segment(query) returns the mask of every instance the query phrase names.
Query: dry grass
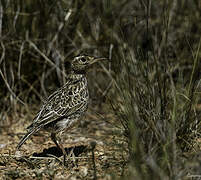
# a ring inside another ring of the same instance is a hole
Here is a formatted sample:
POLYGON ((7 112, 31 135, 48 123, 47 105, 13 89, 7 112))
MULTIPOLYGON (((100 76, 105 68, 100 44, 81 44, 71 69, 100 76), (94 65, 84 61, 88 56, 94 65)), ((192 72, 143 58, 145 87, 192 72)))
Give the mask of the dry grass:
POLYGON ((31 1, 9 0, 0 0, 0 129, 0 176, 4 179, 68 179, 130 179, 188 179, 189 175, 199 175, 200 164, 201 160, 197 154, 200 152, 200 119, 201 115, 200 102, 201 85, 200 76, 200 46, 201 42, 200 35, 201 5, 199 1, 183 0, 168 0, 164 1, 142 0, 104 0, 100 1, 86 0, 50 1, 46 2, 41 0, 31 1), (15 150, 17 143, 39 108, 39 104, 52 92, 65 83, 65 77, 68 72, 69 62, 72 57, 82 52, 97 56, 107 57, 110 61, 104 64, 99 64, 89 71, 89 86, 92 103, 84 121, 76 128, 61 137, 66 148, 76 146, 80 152, 78 158, 78 167, 73 167, 71 162, 68 167, 63 169, 60 154, 49 139, 49 134, 41 132, 30 139, 22 148, 21 157, 16 157, 15 150), (57 157, 31 157, 35 155, 47 156, 47 152, 57 157), (94 140, 96 144, 94 151, 92 149, 94 140))

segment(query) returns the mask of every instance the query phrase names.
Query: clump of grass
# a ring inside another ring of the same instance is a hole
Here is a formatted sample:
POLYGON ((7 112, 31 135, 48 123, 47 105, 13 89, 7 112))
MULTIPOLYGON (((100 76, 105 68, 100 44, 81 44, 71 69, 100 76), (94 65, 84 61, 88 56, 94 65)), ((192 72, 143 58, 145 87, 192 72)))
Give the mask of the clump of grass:
POLYGON ((111 102, 114 111, 124 130, 124 133, 128 141, 129 157, 129 163, 132 170, 130 171, 131 177, 135 177, 139 179, 152 179, 159 178, 163 179, 174 178, 182 178, 189 172, 184 167, 182 156, 182 151, 192 150, 195 141, 195 137, 198 136, 200 131, 198 119, 199 115, 196 111, 196 107, 199 97, 197 93, 200 79, 198 75, 199 71, 197 58, 199 53, 200 44, 199 44, 192 61, 190 76, 187 76, 180 64, 176 70, 170 65, 168 61, 164 62, 152 54, 150 54, 148 60, 143 61, 135 56, 131 56, 131 54, 135 54, 132 50, 126 55, 123 51, 121 57, 119 57, 119 66, 122 69, 117 73, 115 73, 115 80, 117 96, 111 102))

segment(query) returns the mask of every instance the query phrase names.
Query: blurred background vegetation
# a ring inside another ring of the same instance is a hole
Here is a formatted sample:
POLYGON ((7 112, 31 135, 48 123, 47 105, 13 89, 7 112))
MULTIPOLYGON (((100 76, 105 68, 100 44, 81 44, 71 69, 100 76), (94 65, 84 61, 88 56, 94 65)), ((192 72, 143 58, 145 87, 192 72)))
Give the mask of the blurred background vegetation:
POLYGON ((161 1, 145 0, 53 0, 46 1, 42 0, 27 1, 16 0, 0 0, 0 109, 0 127, 9 126, 19 120, 23 116, 37 110, 41 101, 57 88, 65 84, 65 76, 68 72, 69 63, 73 57, 81 53, 105 57, 111 61, 94 67, 89 73, 89 79, 92 98, 96 97, 94 102, 101 106, 108 105, 108 111, 112 112, 120 126, 120 131, 115 132, 120 136, 124 136, 128 147, 124 149, 130 157, 125 160, 127 171, 121 178, 152 179, 182 179, 188 175, 201 174, 199 170, 201 158, 186 157, 185 152, 199 153, 201 97, 200 93, 201 87, 201 63, 200 59, 201 27, 201 2, 196 0, 165 0, 161 1))

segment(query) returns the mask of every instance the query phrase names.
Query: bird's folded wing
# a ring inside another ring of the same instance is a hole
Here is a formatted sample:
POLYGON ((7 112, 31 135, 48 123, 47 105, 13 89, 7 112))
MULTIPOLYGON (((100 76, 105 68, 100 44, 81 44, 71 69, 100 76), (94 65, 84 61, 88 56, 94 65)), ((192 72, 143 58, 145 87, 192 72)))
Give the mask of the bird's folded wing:
POLYGON ((78 96, 79 94, 78 92, 76 97, 76 95, 71 93, 71 89, 70 87, 66 89, 66 87, 64 88, 62 88, 55 92, 51 95, 49 97, 45 104, 42 106, 36 117, 35 117, 32 125, 40 125, 45 125, 54 121, 59 118, 63 117, 67 117, 74 113, 75 113, 84 107, 86 104, 87 103, 85 99, 79 100, 78 96))

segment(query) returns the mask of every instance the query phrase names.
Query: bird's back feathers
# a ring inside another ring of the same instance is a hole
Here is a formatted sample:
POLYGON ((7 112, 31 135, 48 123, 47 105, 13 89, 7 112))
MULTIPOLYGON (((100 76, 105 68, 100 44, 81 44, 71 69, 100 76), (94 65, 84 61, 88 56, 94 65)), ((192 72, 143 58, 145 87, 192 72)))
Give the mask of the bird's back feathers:
POLYGON ((86 112, 89 97, 88 93, 87 84, 87 80, 85 76, 86 75, 74 74, 73 75, 69 75, 67 79, 67 83, 61 88, 59 89, 49 96, 34 119, 32 124, 28 127, 28 131, 26 135, 21 139, 17 147, 18 150, 22 145, 31 135, 39 130, 43 127, 46 126, 46 127, 53 122, 59 120, 63 118, 67 118, 75 113, 81 116, 81 115, 85 110, 86 112))

